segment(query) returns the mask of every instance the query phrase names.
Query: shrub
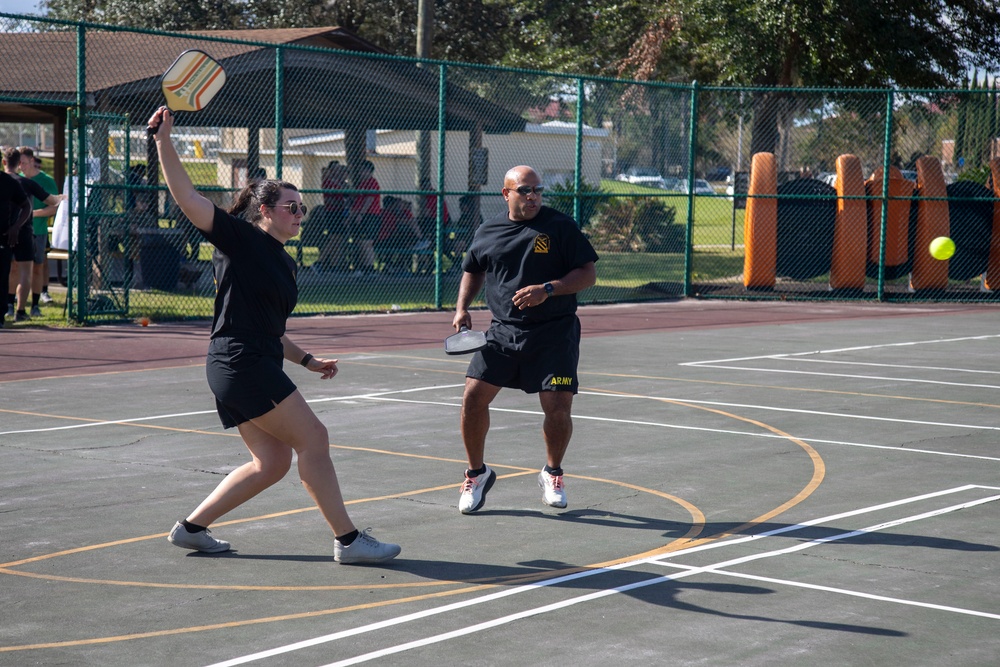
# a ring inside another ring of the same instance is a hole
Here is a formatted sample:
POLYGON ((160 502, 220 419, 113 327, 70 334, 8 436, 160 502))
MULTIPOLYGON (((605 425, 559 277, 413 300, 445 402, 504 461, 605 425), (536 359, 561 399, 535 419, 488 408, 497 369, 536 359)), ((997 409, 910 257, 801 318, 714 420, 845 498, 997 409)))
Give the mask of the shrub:
MULTIPOLYGON (((551 207, 571 217, 574 217, 574 202, 575 198, 572 184, 561 182, 547 188, 545 203, 551 207)), ((580 198, 580 216, 577 220, 582 228, 586 228, 598 210, 605 205, 604 200, 598 197, 590 196, 580 198)), ((581 182, 580 193, 591 194, 600 193, 600 188, 581 182)))
POLYGON ((684 251, 685 233, 684 226, 676 223, 676 209, 652 198, 639 197, 635 198, 615 198, 601 208, 600 212, 593 217, 587 233, 595 249, 613 252, 639 252, 678 253, 684 251))

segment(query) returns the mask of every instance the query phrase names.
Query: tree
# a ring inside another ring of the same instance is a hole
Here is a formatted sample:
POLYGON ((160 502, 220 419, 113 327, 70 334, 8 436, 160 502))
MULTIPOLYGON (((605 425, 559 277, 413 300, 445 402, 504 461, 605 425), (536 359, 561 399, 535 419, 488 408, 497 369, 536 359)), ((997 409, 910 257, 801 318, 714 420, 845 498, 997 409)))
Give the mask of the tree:
MULTIPOLYGON (((669 0, 647 26, 647 32, 658 30, 657 23, 668 17, 676 26, 654 63, 642 62, 641 66, 669 76, 679 54, 687 54, 687 70, 706 83, 780 87, 806 86, 936 88, 958 85, 971 65, 995 69, 1000 63, 1000 7, 997 3, 966 0, 893 0, 669 0)), ((787 96, 780 92, 762 91, 755 94, 751 152, 774 151, 787 96)))
MULTIPOLYGON (((172 31, 241 29, 254 28, 341 27, 354 33, 392 54, 411 56, 415 55, 416 35, 415 0, 177 0, 171 3, 151 3, 146 0, 44 0, 44 9, 48 18, 109 24, 129 27, 172 31)), ((435 11, 435 38, 431 54, 433 58, 495 64, 503 59, 510 37, 508 14, 489 0, 437 0, 435 11)))
POLYGON ((44 0, 42 6, 48 18, 99 23, 129 27, 174 31, 187 30, 233 29, 246 27, 244 12, 245 4, 237 0, 176 0, 170 3, 151 3, 144 0, 44 0))

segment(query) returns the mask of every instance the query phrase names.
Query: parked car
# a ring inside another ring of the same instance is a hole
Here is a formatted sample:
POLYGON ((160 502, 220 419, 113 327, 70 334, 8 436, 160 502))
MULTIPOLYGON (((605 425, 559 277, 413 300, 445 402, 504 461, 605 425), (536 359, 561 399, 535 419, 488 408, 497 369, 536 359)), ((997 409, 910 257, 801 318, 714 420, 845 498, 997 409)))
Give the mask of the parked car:
POLYGON ((624 172, 618 175, 617 180, 649 187, 664 188, 665 184, 664 180, 660 173, 654 168, 642 167, 631 167, 624 172))
POLYGON ((732 174, 732 169, 727 166, 716 166, 707 171, 704 176, 705 180, 710 181, 723 181, 728 179, 732 174))
MULTIPOLYGON (((709 182, 703 179, 695 179, 693 192, 695 195, 714 194, 716 192, 709 182)), ((679 181, 678 190, 681 192, 689 194, 691 193, 687 179, 683 179, 679 181)))
POLYGON ((663 189, 671 191, 678 191, 680 184, 680 179, 673 177, 664 177, 663 189))

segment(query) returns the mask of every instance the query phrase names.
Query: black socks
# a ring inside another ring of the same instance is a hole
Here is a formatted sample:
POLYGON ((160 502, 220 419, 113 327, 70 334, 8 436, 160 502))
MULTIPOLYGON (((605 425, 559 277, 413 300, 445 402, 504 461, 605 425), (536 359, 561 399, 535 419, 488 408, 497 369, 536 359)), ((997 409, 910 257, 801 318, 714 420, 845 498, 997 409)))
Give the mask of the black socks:
POLYGON ((469 477, 476 477, 485 473, 487 466, 484 464, 480 469, 476 470, 467 469, 466 474, 469 477))
POLYGON ((191 523, 185 519, 180 522, 189 533, 203 532, 208 528, 201 526, 191 523))
POLYGON ((359 535, 359 531, 356 529, 342 536, 336 537, 337 541, 338 541, 344 546, 350 546, 353 542, 359 535))
POLYGON ((545 472, 553 476, 561 476, 564 474, 561 467, 556 468, 552 468, 546 464, 543 469, 545 472))

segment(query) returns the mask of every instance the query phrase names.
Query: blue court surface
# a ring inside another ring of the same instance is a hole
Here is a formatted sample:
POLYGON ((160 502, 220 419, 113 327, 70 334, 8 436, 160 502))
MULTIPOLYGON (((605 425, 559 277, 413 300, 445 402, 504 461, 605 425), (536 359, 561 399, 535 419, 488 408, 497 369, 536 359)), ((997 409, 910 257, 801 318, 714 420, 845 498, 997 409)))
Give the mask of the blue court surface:
MULTIPOLYGON (((235 432, 222 430, 204 377, 205 323, 0 333, 7 371, 0 373, 0 587, 0 665, 241 665, 315 667, 331 665, 996 665, 1000 660, 1000 322, 997 307, 919 304, 873 305, 681 301, 583 308, 581 390, 574 403, 574 435, 564 464, 570 506, 562 511, 543 506, 535 477, 544 460, 538 398, 504 389, 494 403, 486 459, 500 476, 481 512, 466 517, 456 510, 465 461, 457 427, 467 358, 446 356, 439 341, 450 332, 450 312, 292 320, 290 333, 314 354, 340 357, 341 373, 328 383, 294 365, 287 370, 329 430, 331 451, 354 522, 404 547, 399 559, 378 568, 335 564, 331 535, 295 472, 212 526, 213 534, 234 544, 234 552, 211 557, 168 545, 165 533, 248 455, 235 432)), ((489 314, 479 311, 473 324, 485 328, 489 314)))

